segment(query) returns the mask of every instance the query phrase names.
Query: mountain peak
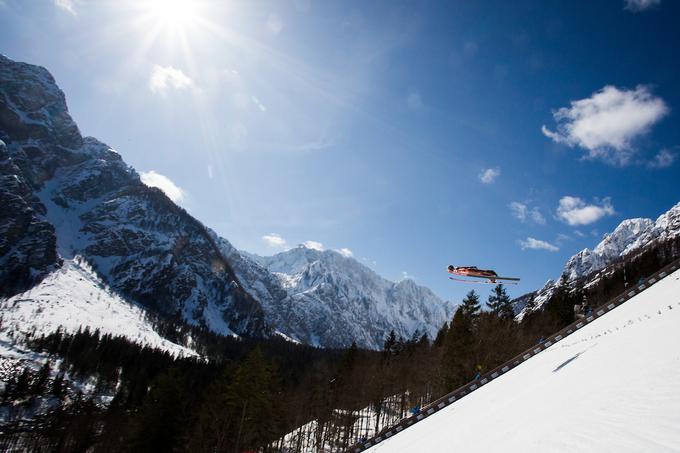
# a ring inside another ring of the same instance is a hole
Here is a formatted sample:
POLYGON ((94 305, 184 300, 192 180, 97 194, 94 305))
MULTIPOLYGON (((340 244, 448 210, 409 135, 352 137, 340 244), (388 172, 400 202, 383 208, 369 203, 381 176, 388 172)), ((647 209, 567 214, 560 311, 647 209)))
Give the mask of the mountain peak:
POLYGON ((262 301, 269 315, 269 322, 287 336, 309 344, 328 347, 347 347, 354 341, 363 348, 380 349, 387 334, 392 330, 404 338, 410 338, 416 330, 427 333, 433 339, 438 329, 452 316, 452 304, 442 301, 430 289, 417 285, 411 278, 394 282, 387 280, 356 260, 332 249, 321 250, 301 243, 296 247, 269 257, 252 256, 244 252, 235 267, 236 272, 248 291, 262 301))

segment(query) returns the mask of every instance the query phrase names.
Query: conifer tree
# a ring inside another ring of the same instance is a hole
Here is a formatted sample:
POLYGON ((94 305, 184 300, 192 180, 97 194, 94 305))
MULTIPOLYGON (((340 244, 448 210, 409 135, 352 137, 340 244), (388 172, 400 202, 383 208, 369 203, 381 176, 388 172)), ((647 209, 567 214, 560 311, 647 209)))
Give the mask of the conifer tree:
POLYGON ((51 365, 48 359, 40 369, 36 378, 32 386, 31 393, 34 395, 42 395, 46 388, 50 373, 51 365))
POLYGON ((444 343, 444 353, 442 359, 442 377, 444 390, 448 392, 465 383, 469 378, 470 371, 472 367, 471 363, 473 355, 474 338, 473 325, 473 319, 469 314, 479 310, 478 302, 475 301, 476 295, 472 292, 465 298, 468 302, 468 307, 464 304, 457 309, 450 324, 449 330, 444 343), (473 310, 476 303, 477 309, 473 310))
POLYGON ((479 297, 475 291, 471 290, 465 297, 461 306, 462 310, 462 315, 468 317, 472 322, 478 317, 481 307, 479 297))
POLYGON ((392 329, 389 334, 384 343, 383 352, 386 357, 398 354, 398 342, 395 331, 392 329))
POLYGON ((575 300, 581 301, 582 297, 580 294, 571 295, 569 288, 567 275, 563 274, 561 277, 554 294, 547 306, 547 310, 560 327, 565 326, 574 321, 574 312, 573 307, 575 300))
POLYGON ((449 323, 445 322, 442 326, 437 333, 437 334, 434 341, 434 345, 435 347, 439 347, 443 345, 444 343, 449 330, 449 323))
POLYGON ((27 395, 30 388, 31 380, 31 374, 29 370, 29 367, 25 367, 22 372, 17 379, 13 387, 13 397, 19 399, 24 397, 27 395))
POLYGON ((514 311, 512 307, 511 300, 502 284, 497 284, 494 288, 488 298, 487 307, 499 318, 511 320, 514 316, 514 311))
POLYGON ((65 395, 65 391, 64 374, 60 373, 55 378, 52 383, 51 389, 51 393, 56 397, 61 400, 64 395, 65 395))

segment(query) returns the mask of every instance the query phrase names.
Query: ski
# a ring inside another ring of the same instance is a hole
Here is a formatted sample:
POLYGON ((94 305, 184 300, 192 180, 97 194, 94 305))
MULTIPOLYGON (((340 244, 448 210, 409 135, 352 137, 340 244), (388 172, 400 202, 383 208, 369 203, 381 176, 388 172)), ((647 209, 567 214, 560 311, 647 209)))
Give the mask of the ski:
MULTIPOLYGON (((496 285, 494 284, 499 284, 499 282, 493 282, 486 280, 470 280, 462 279, 451 277, 449 277, 449 279, 462 282, 469 283, 491 284, 496 285)), ((503 284, 516 285, 519 283, 515 281, 510 281, 508 282, 502 282, 503 284)))
POLYGON ((504 277, 492 277, 496 280, 514 281, 520 281, 520 278, 504 277))

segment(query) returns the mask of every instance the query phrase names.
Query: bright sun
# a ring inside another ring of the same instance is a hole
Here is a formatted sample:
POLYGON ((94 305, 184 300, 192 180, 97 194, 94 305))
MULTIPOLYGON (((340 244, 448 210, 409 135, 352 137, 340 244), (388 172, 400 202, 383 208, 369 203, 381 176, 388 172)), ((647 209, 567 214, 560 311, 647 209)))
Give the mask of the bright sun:
POLYGON ((149 14, 160 26, 170 29, 181 29, 195 21, 198 14, 196 0, 146 0, 145 6, 149 14))

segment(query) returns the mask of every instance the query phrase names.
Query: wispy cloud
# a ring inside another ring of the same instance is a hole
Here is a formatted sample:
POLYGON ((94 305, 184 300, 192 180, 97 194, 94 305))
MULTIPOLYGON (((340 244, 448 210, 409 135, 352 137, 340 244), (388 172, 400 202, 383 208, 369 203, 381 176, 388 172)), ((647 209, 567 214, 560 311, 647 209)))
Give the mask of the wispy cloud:
POLYGON ((260 111, 265 112, 267 111, 267 109, 265 105, 256 97, 255 96, 251 96, 251 99, 253 103, 257 106, 260 111))
POLYGON ((567 235, 568 234, 559 233, 555 241, 555 242, 557 245, 561 245, 563 242, 572 240, 571 236, 567 235))
POLYGON ((401 274, 401 280, 407 280, 405 279, 415 280, 415 277, 407 272, 408 271, 402 271, 401 274))
POLYGON ((488 168, 484 169, 480 172, 478 176, 480 181, 485 184, 489 184, 493 183, 496 178, 501 175, 501 170, 499 166, 494 168, 488 168))
POLYGON ((170 89, 179 90, 184 90, 194 86, 193 80, 187 76, 184 72, 171 66, 164 67, 159 65, 154 65, 149 81, 149 86, 152 92, 156 94, 165 95, 170 89))
POLYGON ((662 0, 624 0, 624 9, 628 10, 632 12, 639 12, 660 4, 662 0))
POLYGON ((661 98, 653 96, 647 86, 639 85, 633 90, 619 89, 613 86, 607 86, 596 92, 589 98, 573 101, 570 107, 564 107, 552 113, 557 125, 556 131, 551 131, 543 124, 542 133, 557 143, 563 143, 571 147, 577 146, 587 150, 587 158, 600 159, 609 164, 622 166, 628 164, 635 151, 632 145, 634 140, 649 131, 651 127, 668 113, 669 109, 661 98))
POLYGON ((542 250, 546 250, 551 252, 555 252, 559 251, 559 247, 556 246, 546 241, 541 240, 529 237, 525 240, 518 240, 519 245, 521 246, 522 250, 531 249, 542 250))
POLYGON ((335 141, 324 137, 307 142, 296 145, 291 145, 282 148, 291 151, 307 152, 324 150, 325 149, 335 146, 335 141))
POLYGON ((662 149, 654 158, 647 163, 647 167, 651 169, 661 169, 666 168, 672 166, 677 158, 677 153, 671 151, 667 149, 662 149))
POLYGON ((346 257, 353 257, 353 251, 348 248, 341 248, 336 250, 338 251, 337 252, 346 257))
POLYGON ((141 181, 146 185, 150 187, 156 187, 163 191, 173 202, 177 203, 183 201, 185 197, 185 191, 177 185, 168 177, 151 170, 148 172, 141 172, 140 177, 141 181))
POLYGON ((77 10, 76 12, 75 4, 73 0, 54 0, 54 5, 62 9, 75 16, 77 15, 77 10))
POLYGON ((286 240, 276 233, 270 233, 270 234, 262 236, 262 240, 269 246, 275 248, 279 248, 284 249, 287 245, 286 240))
POLYGON ((560 199, 556 214, 558 219, 572 226, 587 225, 595 222, 605 216, 613 215, 615 211, 610 199, 607 197, 593 204, 588 204, 580 198, 571 196, 565 196, 560 199))
POLYGON ((526 204, 519 202, 514 202, 509 203, 509 207, 513 216, 519 220, 524 223, 529 221, 541 225, 546 225, 546 220, 540 211, 538 207, 531 208, 526 204))

